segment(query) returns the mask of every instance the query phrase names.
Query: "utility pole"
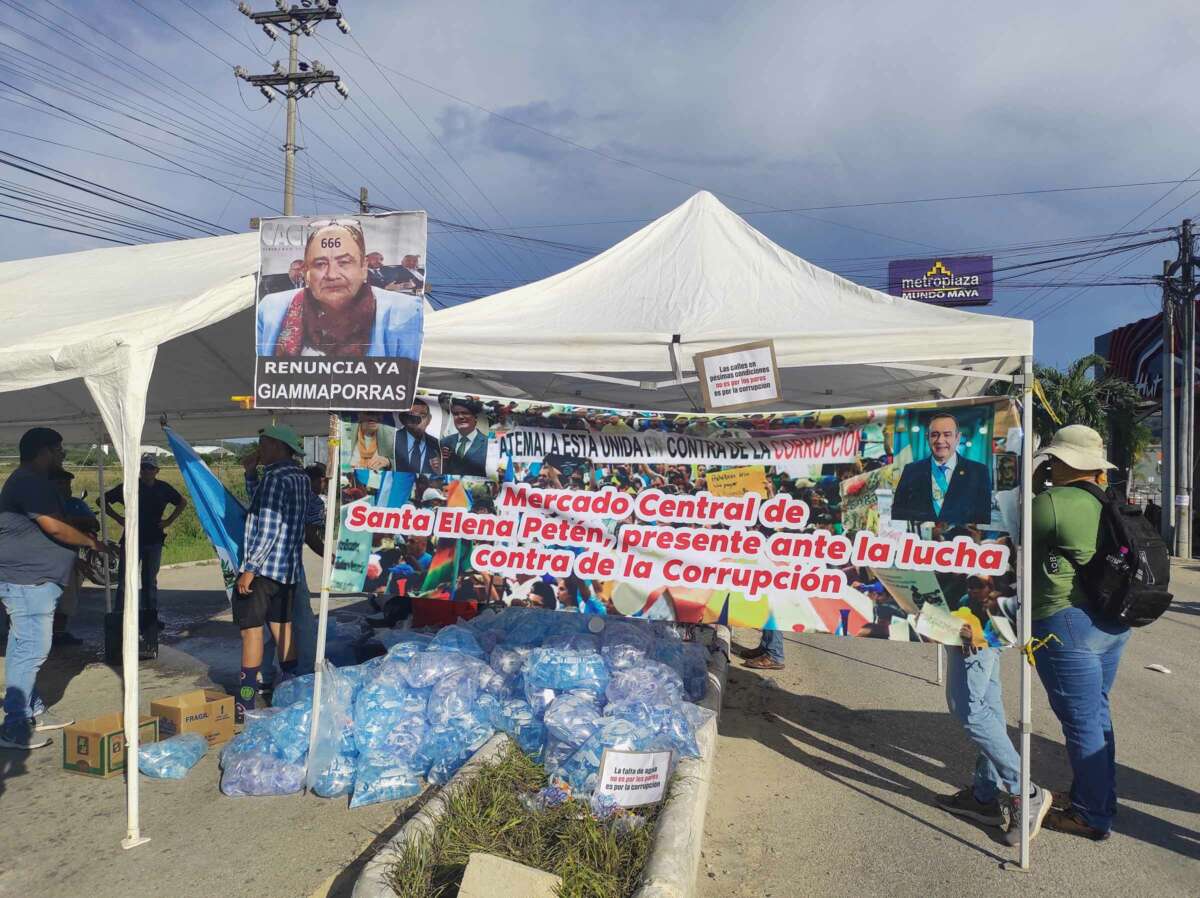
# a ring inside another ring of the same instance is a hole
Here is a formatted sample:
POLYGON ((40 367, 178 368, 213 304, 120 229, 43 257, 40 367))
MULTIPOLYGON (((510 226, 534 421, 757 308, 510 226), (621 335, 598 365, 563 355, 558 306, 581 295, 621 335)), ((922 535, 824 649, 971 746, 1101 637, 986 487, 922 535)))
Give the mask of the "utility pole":
POLYGON ((1168 546, 1174 547, 1174 531, 1176 520, 1175 493, 1176 484, 1175 469, 1177 454, 1175 442, 1176 427, 1175 382, 1176 369, 1174 351, 1175 345, 1174 308, 1171 291, 1167 282, 1172 263, 1164 259, 1163 267, 1162 326, 1162 409, 1160 486, 1161 490, 1161 533, 1168 546))
POLYGON ((359 193, 359 211, 363 214, 368 214, 370 211, 370 206, 368 200, 368 188, 365 186, 361 186, 359 193))
POLYGON ((300 148, 296 143, 297 104, 299 99, 311 96, 320 84, 332 83, 341 96, 348 99, 349 93, 337 74, 314 59, 311 63, 299 62, 299 35, 314 36, 316 23, 332 19, 344 34, 349 34, 349 27, 337 8, 337 0, 302 0, 303 5, 289 6, 286 0, 276 0, 276 10, 255 12, 244 2, 239 3, 238 10, 261 27, 271 40, 277 40, 279 28, 289 35, 289 53, 287 70, 277 60, 272 74, 252 75, 242 66, 235 67, 234 72, 237 77, 257 87, 269 102, 274 102, 276 92, 287 100, 286 136, 284 145, 285 161, 283 211, 286 216, 294 214, 295 155, 300 148))
MULTIPOLYGON (((1199 290, 1195 277, 1197 265, 1191 219, 1185 219, 1181 224, 1178 235, 1179 254, 1177 260, 1165 269, 1163 279, 1164 291, 1170 294, 1174 320, 1179 323, 1182 342, 1182 391, 1177 427, 1175 496, 1175 555, 1189 560, 1192 556, 1193 484, 1195 464, 1196 321, 1195 304, 1199 290)), ((1164 382, 1164 401, 1167 386, 1164 382)))

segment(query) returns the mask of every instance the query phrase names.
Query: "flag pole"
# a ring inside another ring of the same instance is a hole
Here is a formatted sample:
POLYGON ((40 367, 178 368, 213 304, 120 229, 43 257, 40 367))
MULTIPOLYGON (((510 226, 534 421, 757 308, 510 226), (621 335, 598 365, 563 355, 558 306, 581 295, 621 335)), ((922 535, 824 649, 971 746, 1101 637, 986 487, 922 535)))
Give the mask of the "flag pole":
POLYGON ((335 522, 341 514, 337 502, 340 479, 340 428, 338 415, 332 413, 329 417, 328 447, 326 460, 328 479, 322 565, 322 574, 316 652, 314 662, 313 694, 308 758, 312 758, 316 747, 321 703, 322 668, 325 658, 330 592, 336 532, 335 522))

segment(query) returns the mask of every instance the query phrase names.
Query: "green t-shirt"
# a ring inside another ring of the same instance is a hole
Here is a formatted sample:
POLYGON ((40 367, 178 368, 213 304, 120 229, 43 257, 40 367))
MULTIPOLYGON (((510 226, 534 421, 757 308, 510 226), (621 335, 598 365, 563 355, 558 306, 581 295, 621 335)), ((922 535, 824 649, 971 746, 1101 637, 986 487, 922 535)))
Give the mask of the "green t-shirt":
POLYGON ((1073 605, 1084 605, 1088 600, 1080 584, 1078 568, 1087 564, 1096 552, 1102 504, 1089 493, 1077 487, 1061 486, 1048 489, 1034 498, 1032 505, 1032 619, 1041 620, 1073 605))

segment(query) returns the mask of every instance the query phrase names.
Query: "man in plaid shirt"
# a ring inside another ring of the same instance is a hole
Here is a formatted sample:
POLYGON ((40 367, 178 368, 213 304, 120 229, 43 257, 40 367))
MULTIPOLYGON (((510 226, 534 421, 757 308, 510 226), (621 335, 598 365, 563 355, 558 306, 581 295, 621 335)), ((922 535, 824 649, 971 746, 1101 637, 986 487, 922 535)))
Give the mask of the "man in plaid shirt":
POLYGON ((304 454, 300 439, 290 427, 279 425, 261 431, 258 449, 243 461, 251 502, 246 521, 242 563, 233 604, 234 619, 242 634, 242 660, 239 688, 235 706, 235 722, 243 723, 245 710, 254 709, 261 682, 261 669, 264 651, 264 625, 269 626, 275 640, 281 668, 285 675, 296 672, 296 647, 292 638, 292 608, 296 585, 302 576, 302 554, 305 541, 319 554, 324 554, 317 525, 322 517, 311 490, 310 479, 296 459, 304 454))

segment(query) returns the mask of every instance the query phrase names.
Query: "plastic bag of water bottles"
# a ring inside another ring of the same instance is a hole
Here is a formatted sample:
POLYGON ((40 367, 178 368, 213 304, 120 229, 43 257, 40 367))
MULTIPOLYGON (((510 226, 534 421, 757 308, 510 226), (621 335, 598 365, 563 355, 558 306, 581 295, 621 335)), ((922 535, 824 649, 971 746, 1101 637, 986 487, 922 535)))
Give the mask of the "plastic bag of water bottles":
POLYGON ((411 757, 420 746, 428 726, 424 715, 409 713, 399 709, 370 715, 356 716, 355 742, 360 755, 387 754, 411 757))
POLYGON ((505 678, 506 682, 510 682, 522 669, 527 661, 532 649, 527 647, 520 647, 498 646, 492 652, 489 659, 490 667, 505 678))
POLYGON ((689 701, 696 702, 703 700, 707 693, 708 685, 708 672, 707 667, 709 651, 704 645, 696 642, 684 642, 683 646, 682 667, 680 672, 684 682, 685 692, 689 701))
POLYGON ((542 718, 547 709, 559 693, 554 689, 533 687, 525 680, 522 672, 522 687, 525 698, 532 708, 535 717, 542 718))
POLYGON ((575 689, 586 689, 603 693, 609 681, 609 673, 600 655, 596 653, 567 649, 540 648, 533 651, 524 671, 527 687, 567 691, 575 689))
POLYGON ((495 728, 508 734, 526 754, 536 757, 540 755, 545 739, 546 730, 541 721, 537 720, 529 703, 519 699, 513 699, 499 704, 493 716, 495 728))
POLYGON ((652 696, 650 700, 633 699, 609 704, 604 711, 605 717, 627 720, 648 736, 658 736, 672 747, 680 757, 700 757, 700 752, 691 720, 684 710, 685 702, 670 702, 662 700, 657 696, 652 696))
POLYGON ((427 779, 433 784, 444 784, 492 735, 494 730, 491 726, 480 725, 464 728, 452 725, 430 727, 417 756, 419 768, 427 770, 427 779))
POLYGON ((301 761, 307 753, 309 745, 311 717, 311 701, 301 700, 285 708, 279 713, 267 718, 263 724, 264 730, 270 737, 280 758, 289 762, 301 761))
POLYGON ((356 752, 354 720, 352 711, 357 685, 357 676, 325 662, 321 668, 320 696, 318 706, 320 711, 315 739, 312 744, 312 752, 307 765, 306 785, 314 791, 317 778, 324 776, 337 757, 356 752))
POLYGON ((543 648, 557 648, 588 652, 598 652, 600 643, 598 637, 590 633, 579 633, 569 632, 554 634, 547 636, 542 645, 543 648))
POLYGON ((566 781, 578 793, 591 793, 597 784, 600 764, 604 748, 632 751, 644 751, 653 744, 655 735, 622 718, 605 718, 595 733, 588 739, 569 757, 558 765, 556 775, 566 781))
POLYGON ((547 635, 552 632, 556 618, 568 616, 560 615, 552 611, 540 611, 533 609, 518 609, 523 612, 514 625, 508 629, 502 643, 509 646, 526 646, 530 647, 542 645, 547 635))
POLYGON ((601 654, 611 671, 625 670, 648 658, 653 649, 655 640, 648 627, 620 620, 610 621, 601 636, 601 654))
POLYGON ((332 798, 350 794, 354 789, 358 753, 337 754, 314 778, 310 767, 309 776, 311 780, 309 787, 311 791, 321 797, 332 798))
POLYGON ((678 672, 664 664, 653 661, 643 661, 628 669, 615 672, 605 691, 608 702, 620 702, 629 699, 648 698, 651 694, 659 693, 665 699, 681 700, 684 692, 682 678, 678 672))
POLYGON ((466 626, 458 624, 445 627, 438 631, 428 646, 428 651, 456 652, 474 657, 483 660, 485 655, 476 632, 466 626))
POLYGON ((285 707, 303 699, 311 699, 314 680, 314 675, 310 673, 288 679, 278 684, 272 694, 271 703, 272 707, 285 707))
POLYGON ((575 746, 579 746, 594 734, 601 722, 602 715, 601 708, 591 693, 569 692, 560 695, 552 702, 545 712, 544 719, 548 734, 560 741, 575 746))
POLYGON ((376 637, 385 647, 389 656, 402 658, 406 660, 418 653, 427 649, 432 638, 430 634, 407 630, 384 630, 376 632, 376 637))
POLYGON ((221 749, 220 760, 223 765, 226 756, 250 753, 261 753, 276 754, 276 748, 268 733, 262 727, 254 728, 247 726, 242 733, 238 734, 221 749))
POLYGON ((223 793, 230 796, 259 796, 292 794, 300 791, 304 782, 305 767, 303 763, 289 762, 271 754, 260 752, 242 752, 222 755, 223 771, 220 786, 223 793))
POLYGON ((427 717, 430 723, 434 725, 447 724, 454 720, 462 720, 471 716, 479 691, 472 670, 460 669, 449 674, 433 686, 428 702, 427 717))
POLYGON ((207 751, 207 741, 204 736, 196 733, 188 733, 174 736, 163 741, 144 744, 138 750, 138 767, 141 773, 154 778, 175 779, 182 779, 207 751))
POLYGON ((432 687, 450 673, 468 666, 471 656, 458 652, 429 650, 414 656, 409 663, 407 673, 407 683, 414 688, 432 687))
POLYGON ((353 795, 348 806, 355 808, 384 801, 396 801, 419 794, 421 789, 419 772, 404 764, 389 759, 379 758, 364 759, 360 756, 354 775, 353 795))
POLYGON ((544 767, 548 775, 552 777, 556 775, 562 763, 574 753, 578 747, 559 740, 547 734, 542 761, 544 767))

